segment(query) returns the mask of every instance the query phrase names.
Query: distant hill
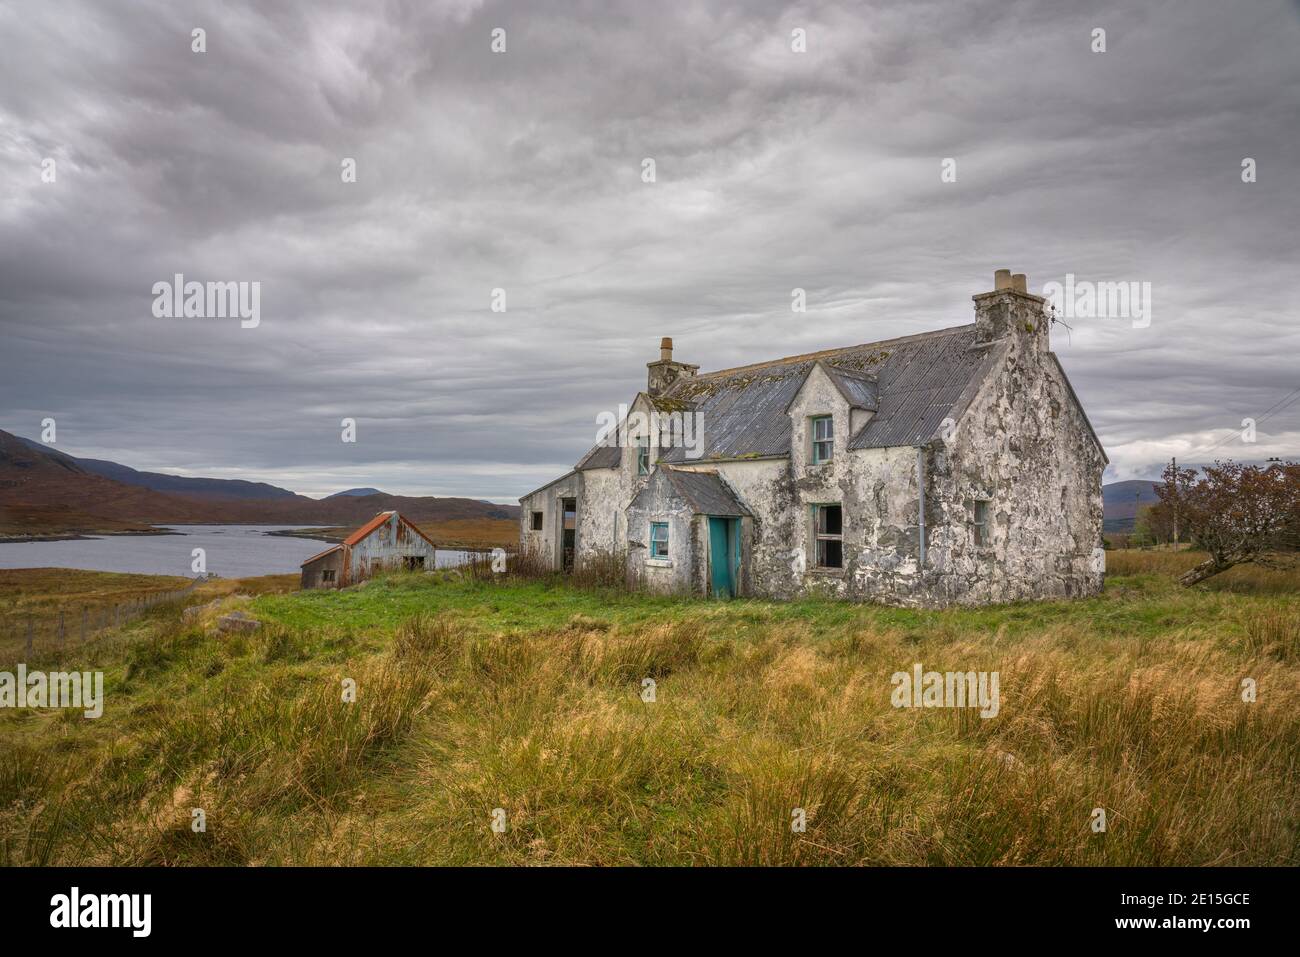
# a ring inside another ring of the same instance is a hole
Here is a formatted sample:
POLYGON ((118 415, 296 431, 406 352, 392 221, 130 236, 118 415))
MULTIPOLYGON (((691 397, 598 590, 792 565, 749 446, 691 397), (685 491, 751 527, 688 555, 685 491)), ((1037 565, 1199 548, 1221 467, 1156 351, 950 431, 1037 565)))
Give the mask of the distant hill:
POLYGON ((317 500, 262 483, 214 479, 191 479, 137 471, 114 463, 80 459, 0 430, 0 533, 12 534, 141 529, 153 525, 205 523, 238 523, 346 526, 360 525, 380 511, 395 509, 419 524, 471 519, 517 519, 519 506, 495 504, 467 498, 395 496, 360 488, 353 494, 317 500), (200 484, 157 489, 143 483, 173 478, 200 484), (114 474, 130 477, 132 482, 114 478, 114 474))
POLYGON ((202 506, 197 501, 178 500, 146 488, 124 484, 90 472, 68 455, 48 452, 0 430, 0 532, 7 534, 30 532, 70 532, 92 530, 146 530, 151 523, 159 524, 204 521, 202 506))
POLYGON ((39 452, 76 465, 86 471, 124 484, 165 492, 177 492, 192 495, 240 499, 290 499, 296 497, 294 492, 265 483, 236 480, 188 477, 141 471, 110 461, 74 457, 52 449, 48 446, 22 437, 14 436, 18 441, 39 452))
POLYGON ((1159 499, 1155 491, 1155 487, 1164 483, 1144 480, 1129 480, 1102 486, 1104 510, 1103 532, 1119 532, 1132 531, 1137 512, 1140 507, 1157 503, 1159 499))
POLYGON ((331 499, 343 496, 359 497, 385 494, 381 490, 374 488, 354 488, 335 493, 325 497, 325 500, 331 499))

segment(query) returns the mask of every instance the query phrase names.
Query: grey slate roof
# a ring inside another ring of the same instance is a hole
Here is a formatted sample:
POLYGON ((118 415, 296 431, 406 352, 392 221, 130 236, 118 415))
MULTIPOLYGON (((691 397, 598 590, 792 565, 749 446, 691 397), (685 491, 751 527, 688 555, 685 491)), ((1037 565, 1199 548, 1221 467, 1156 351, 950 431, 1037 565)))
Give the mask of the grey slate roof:
POLYGON ((851 372, 831 365, 824 361, 819 360, 817 364, 821 366, 851 407, 873 411, 877 410, 879 393, 877 376, 872 373, 851 372))
POLYGON ((670 468, 660 470, 674 488, 692 507, 696 514, 723 516, 750 516, 751 512, 745 507, 715 471, 694 471, 670 468))
MULTIPOLYGON (((932 440, 946 417, 958 418, 1006 346, 976 347, 974 323, 911 336, 829 350, 679 379, 667 394, 668 399, 689 401, 700 416, 705 450, 700 459, 687 459, 684 448, 661 449, 658 461, 670 464, 722 459, 788 456, 790 451, 790 421, 786 411, 810 370, 819 361, 851 404, 876 412, 849 444, 851 449, 920 445, 932 440)), ((620 460, 618 447, 596 447, 577 464, 578 469, 618 467, 620 460)))
POLYGON ((590 469, 605 468, 617 468, 621 461, 621 450, 618 446, 601 444, 594 447, 575 465, 575 470, 581 471, 590 469))
POLYGON ((518 498, 521 503, 536 494, 569 478, 575 474, 578 469, 574 468, 555 479, 535 489, 518 498))

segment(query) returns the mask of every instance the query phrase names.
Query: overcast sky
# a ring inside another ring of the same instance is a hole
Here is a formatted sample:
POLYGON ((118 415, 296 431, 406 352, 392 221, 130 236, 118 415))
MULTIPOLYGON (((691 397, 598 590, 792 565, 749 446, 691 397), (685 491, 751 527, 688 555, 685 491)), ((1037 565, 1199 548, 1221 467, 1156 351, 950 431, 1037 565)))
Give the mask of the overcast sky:
POLYGON ((1151 320, 1074 317, 1052 342, 1112 460, 1106 480, 1153 476, 1170 455, 1296 456, 1300 440, 1300 324, 1293 292, 1300 275, 1300 5, 1294 2, 1042 3, 975 2, 819 3, 702 2, 122 3, 5 0, 0 22, 0 428, 32 438, 54 416, 59 450, 174 473, 265 480, 316 496, 363 484, 402 494, 462 495, 508 501, 566 471, 595 440, 597 414, 634 398, 663 335, 703 371, 966 323, 997 266, 1028 273, 1031 292, 1054 280, 1150 282, 1151 320), (155 318, 153 285, 178 273, 188 280, 261 282, 260 321, 155 318), (791 312, 791 288, 807 289, 808 313, 791 312), (1257 418, 1255 444, 1240 441, 1242 418, 1257 418), (341 418, 357 420, 357 442, 341 442, 341 418), (506 290, 506 313, 490 310, 493 288, 506 290), (356 159, 356 183, 343 183, 343 159, 356 159), (941 182, 943 159, 955 159, 956 182, 941 182), (1244 158, 1255 159, 1257 182, 1242 182, 1244 158), (206 52, 192 52, 194 28, 206 30, 206 52), (791 50, 793 30, 806 31, 806 53, 791 50), (655 160, 656 182, 642 182, 643 159, 655 160), (494 29, 505 30, 505 53, 491 50, 494 29))

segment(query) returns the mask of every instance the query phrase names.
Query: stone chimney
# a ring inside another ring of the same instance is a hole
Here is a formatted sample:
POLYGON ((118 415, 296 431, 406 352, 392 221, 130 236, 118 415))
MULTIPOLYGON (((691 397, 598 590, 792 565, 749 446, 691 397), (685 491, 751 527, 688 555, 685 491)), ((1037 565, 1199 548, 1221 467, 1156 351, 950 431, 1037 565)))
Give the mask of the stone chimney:
POLYGON ((1008 338, 1045 349, 1049 347, 1049 318, 1045 309, 1046 299, 1028 292, 1026 276, 1022 273, 1012 274, 1009 269, 997 269, 994 274, 994 290, 974 295, 977 343, 984 344, 1008 338))
POLYGON ((658 396, 667 392, 678 379, 684 376, 694 376, 698 370, 698 366, 673 361, 673 342, 671 338, 663 337, 660 344, 660 360, 647 364, 648 372, 647 391, 650 396, 658 396))

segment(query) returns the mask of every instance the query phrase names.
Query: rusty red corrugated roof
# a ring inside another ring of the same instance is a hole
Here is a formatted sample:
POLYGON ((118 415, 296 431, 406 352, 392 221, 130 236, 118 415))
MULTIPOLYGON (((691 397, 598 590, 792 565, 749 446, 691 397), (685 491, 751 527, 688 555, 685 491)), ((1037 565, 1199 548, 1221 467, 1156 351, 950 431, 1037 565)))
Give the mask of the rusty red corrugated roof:
POLYGON ((345 539, 344 544, 351 546, 356 545, 387 520, 394 512, 390 510, 378 514, 373 518, 355 531, 345 539))

